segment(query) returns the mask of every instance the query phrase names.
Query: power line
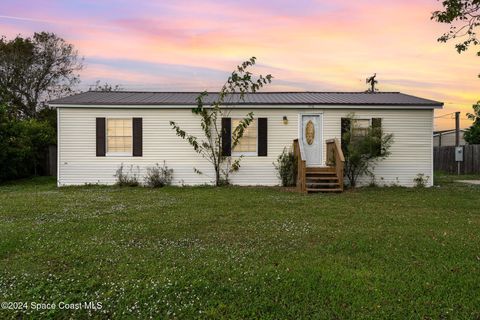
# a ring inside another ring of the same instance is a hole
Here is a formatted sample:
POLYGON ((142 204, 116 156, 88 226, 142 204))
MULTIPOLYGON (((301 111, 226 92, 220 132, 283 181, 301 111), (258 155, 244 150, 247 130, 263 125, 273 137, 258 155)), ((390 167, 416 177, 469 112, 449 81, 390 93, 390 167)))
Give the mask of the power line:
POLYGON ((448 116, 452 116, 450 117, 453 118, 452 115, 454 116, 455 112, 451 112, 453 113, 450 113, 439 116, 433 117, 436 118, 440 118, 448 116))

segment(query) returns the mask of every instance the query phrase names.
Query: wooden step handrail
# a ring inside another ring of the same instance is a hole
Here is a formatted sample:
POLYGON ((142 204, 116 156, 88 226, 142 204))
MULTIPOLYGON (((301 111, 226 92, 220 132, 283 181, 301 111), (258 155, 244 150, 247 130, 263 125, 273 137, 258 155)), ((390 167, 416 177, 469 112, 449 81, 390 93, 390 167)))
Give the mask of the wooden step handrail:
POLYGON ((340 187, 343 192, 344 184, 344 170, 345 160, 341 145, 338 139, 334 138, 335 139, 330 139, 326 140, 327 162, 326 164, 335 168, 336 173, 339 183, 340 187))
POLYGON ((297 179, 296 183, 297 189, 300 192, 305 193, 307 192, 306 185, 306 162, 303 147, 299 142, 298 139, 294 139, 293 144, 294 155, 297 160, 297 179))

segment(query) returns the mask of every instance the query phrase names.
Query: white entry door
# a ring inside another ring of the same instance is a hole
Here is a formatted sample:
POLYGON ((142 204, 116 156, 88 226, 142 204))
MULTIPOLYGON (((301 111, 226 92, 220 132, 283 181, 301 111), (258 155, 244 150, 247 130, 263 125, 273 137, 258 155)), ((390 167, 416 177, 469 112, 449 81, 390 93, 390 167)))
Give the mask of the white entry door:
POLYGON ((320 166, 321 164, 322 153, 321 132, 322 131, 321 124, 321 115, 302 115, 301 128, 301 134, 306 163, 306 165, 310 167, 315 166, 320 166))

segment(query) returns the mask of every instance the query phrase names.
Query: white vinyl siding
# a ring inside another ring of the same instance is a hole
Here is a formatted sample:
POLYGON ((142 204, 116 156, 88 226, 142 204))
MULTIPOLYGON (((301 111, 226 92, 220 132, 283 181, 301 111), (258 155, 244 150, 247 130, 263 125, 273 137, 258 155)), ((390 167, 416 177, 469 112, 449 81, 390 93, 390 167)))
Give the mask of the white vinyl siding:
MULTIPOLYGON (((75 185, 89 183, 111 184, 115 182, 114 174, 121 164, 138 166, 141 176, 145 174, 147 167, 165 161, 167 166, 173 169, 173 184, 178 185, 194 185, 212 183, 215 177, 211 164, 196 153, 188 143, 176 135, 169 125, 169 120, 174 120, 184 131, 202 138, 202 133, 198 116, 192 114, 191 109, 98 108, 60 108, 58 112, 59 120, 58 126, 59 130, 58 147, 59 152, 58 185, 75 185), (116 118, 128 118, 139 117, 143 118, 143 157, 139 158, 128 156, 106 157, 96 157, 95 117, 116 118), (196 174, 193 168, 200 170, 204 175, 196 174)), ((243 117, 251 110, 256 118, 263 117, 268 118, 268 157, 246 157, 241 160, 240 170, 230 175, 231 183, 241 185, 278 185, 280 182, 273 164, 284 148, 292 145, 292 140, 298 137, 299 114, 323 113, 323 146, 326 139, 341 138, 341 118, 353 112, 358 119, 382 118, 382 125, 384 132, 394 134, 394 142, 389 157, 375 165, 376 182, 380 184, 395 184, 411 186, 416 175, 421 173, 429 177, 429 186, 432 182, 432 142, 433 110, 400 110, 376 109, 348 109, 290 108, 281 107, 276 109, 266 108, 244 109, 232 109, 229 116, 233 119, 243 117), (282 123, 285 115, 288 119, 288 124, 282 123)), ((363 177, 360 182, 366 184, 370 182, 370 177, 363 177)), ((326 159, 324 146, 322 159, 326 159)))

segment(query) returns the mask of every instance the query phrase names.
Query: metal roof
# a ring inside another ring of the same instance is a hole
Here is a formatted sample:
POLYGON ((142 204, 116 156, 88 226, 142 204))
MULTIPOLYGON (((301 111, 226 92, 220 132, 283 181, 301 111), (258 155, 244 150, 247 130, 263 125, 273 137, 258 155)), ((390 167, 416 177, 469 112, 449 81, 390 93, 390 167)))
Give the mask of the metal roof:
MULTIPOLYGON (((427 106, 436 107, 442 107, 443 103, 397 92, 378 92, 374 93, 360 92, 259 92, 245 94, 243 101, 238 94, 234 94, 226 98, 224 105, 351 105, 366 106, 370 105, 383 106, 416 106, 423 107, 427 106)), ((53 106, 58 105, 96 105, 100 106, 105 105, 133 105, 167 106, 182 105, 196 105, 196 98, 201 92, 145 92, 123 91, 89 91, 50 101, 49 104, 53 106)), ((218 96, 217 92, 213 93, 209 93, 204 99, 204 105, 211 104, 218 96)))

